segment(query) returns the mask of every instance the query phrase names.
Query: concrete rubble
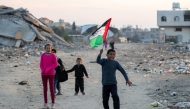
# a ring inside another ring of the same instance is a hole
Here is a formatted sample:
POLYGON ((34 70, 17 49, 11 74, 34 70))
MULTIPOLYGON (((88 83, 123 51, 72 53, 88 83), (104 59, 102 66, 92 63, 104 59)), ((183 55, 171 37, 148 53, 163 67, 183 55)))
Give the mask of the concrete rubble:
POLYGON ((44 24, 34 16, 27 10, 22 8, 14 9, 10 7, 2 6, 0 6, 0 44, 7 46, 16 47, 20 47, 25 45, 26 44, 38 41, 46 41, 57 42, 61 43, 65 45, 68 45, 68 43, 62 38, 55 34, 53 30, 46 25, 44 24))
MULTIPOLYGON (((182 79, 181 81, 180 77, 187 78, 189 77, 190 71, 190 58, 189 60, 190 53, 185 44, 180 46, 176 45, 166 44, 134 44, 134 47, 128 48, 125 50, 121 51, 121 54, 116 54, 121 56, 121 58, 117 58, 117 60, 121 62, 123 64, 126 71, 131 74, 137 73, 142 74, 145 80, 146 80, 152 84, 151 88, 147 90, 151 93, 146 94, 163 105, 161 106, 163 107, 173 108, 180 107, 184 107, 184 105, 187 107, 185 102, 190 101, 189 97, 190 95, 187 90, 188 85, 189 79, 182 79), (178 102, 182 102, 178 104, 177 105, 178 102), (155 79, 158 78, 158 80, 155 79)), ((117 52, 123 48, 116 48, 117 52)))

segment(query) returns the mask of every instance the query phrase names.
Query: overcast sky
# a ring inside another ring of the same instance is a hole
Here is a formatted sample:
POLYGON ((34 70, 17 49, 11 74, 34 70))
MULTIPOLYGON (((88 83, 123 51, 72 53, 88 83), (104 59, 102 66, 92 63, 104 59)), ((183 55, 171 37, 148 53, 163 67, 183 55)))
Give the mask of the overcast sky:
POLYGON ((179 2, 181 8, 186 8, 190 9, 190 0, 180 0, 176 1, 172 0, 0 0, 0 5, 3 5, 15 8, 21 8, 19 7, 27 8, 36 18, 45 17, 56 22, 61 18, 62 19, 66 22, 73 23, 74 20, 76 23, 76 25, 95 24, 96 24, 100 25, 109 18, 113 18, 112 19, 111 25, 115 25, 115 27, 120 28, 124 26, 131 25, 134 27, 137 25, 140 27, 145 28, 153 28, 157 27, 157 10, 172 10, 172 3, 175 2, 179 2))

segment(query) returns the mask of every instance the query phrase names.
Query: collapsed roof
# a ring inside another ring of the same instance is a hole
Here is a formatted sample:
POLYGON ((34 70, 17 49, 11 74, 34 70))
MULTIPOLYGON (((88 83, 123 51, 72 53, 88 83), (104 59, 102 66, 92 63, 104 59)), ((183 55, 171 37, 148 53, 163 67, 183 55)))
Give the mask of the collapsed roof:
POLYGON ((10 7, 2 6, 0 6, 0 44, 1 44, 9 46, 21 47, 19 46, 23 43, 28 43, 36 41, 36 40, 45 41, 60 42, 64 44, 68 44, 64 39, 54 33, 54 31, 46 25, 44 24, 35 17, 27 10, 22 8, 14 9, 10 7))

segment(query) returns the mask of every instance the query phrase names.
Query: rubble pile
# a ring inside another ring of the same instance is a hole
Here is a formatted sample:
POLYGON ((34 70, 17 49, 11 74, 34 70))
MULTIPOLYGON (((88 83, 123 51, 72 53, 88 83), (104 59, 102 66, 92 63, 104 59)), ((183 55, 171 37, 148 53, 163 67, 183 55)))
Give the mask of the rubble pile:
POLYGON ((169 108, 178 108, 189 107, 190 95, 188 88, 189 88, 190 66, 190 60, 189 58, 190 54, 189 50, 184 47, 185 45, 179 49, 176 45, 172 46, 168 44, 158 45, 149 44, 151 45, 141 44, 140 46, 138 45, 132 45, 134 46, 125 50, 121 50, 122 48, 116 49, 122 52, 121 53, 117 55, 121 55, 116 59, 118 60, 123 64, 126 71, 131 74, 136 73, 142 74, 146 81, 152 84, 152 88, 146 90, 149 90, 149 93, 147 95, 157 101, 153 103, 150 106, 155 107, 159 106, 158 104, 158 103, 163 104, 161 106, 163 106, 169 108), (160 79, 155 79, 158 78, 160 79))
POLYGON ((20 47, 25 45, 25 44, 34 42, 39 41, 44 41, 59 42, 63 44, 64 45, 68 45, 68 43, 63 39, 59 36, 55 34, 53 30, 46 25, 44 24, 34 16, 27 10, 22 8, 16 9, 12 9, 14 8, 4 6, 0 6, 0 44, 8 46, 16 47, 20 47))
POLYGON ((184 73, 190 73, 190 68, 189 70, 190 62, 189 58, 190 52, 189 54, 188 50, 178 50, 173 48, 173 46, 167 45, 161 45, 159 46, 154 45, 150 46, 140 46, 132 48, 128 48, 126 53, 124 50, 120 55, 122 55, 122 57, 122 59, 118 59, 121 60, 126 60, 127 64, 125 63, 123 63, 126 70, 133 73, 138 73, 142 72, 147 73, 161 74, 166 73, 173 73, 177 74, 184 73), (123 57, 127 57, 125 58, 123 58, 123 57), (156 47, 153 47, 154 46, 156 47))

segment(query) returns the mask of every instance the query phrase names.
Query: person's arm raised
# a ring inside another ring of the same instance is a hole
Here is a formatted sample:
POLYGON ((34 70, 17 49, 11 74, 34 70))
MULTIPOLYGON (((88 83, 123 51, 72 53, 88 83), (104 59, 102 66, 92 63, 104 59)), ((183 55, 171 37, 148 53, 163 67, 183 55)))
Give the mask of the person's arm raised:
POLYGON ((101 56, 103 52, 103 49, 101 49, 99 55, 97 57, 96 61, 97 63, 102 65, 103 61, 101 60, 101 56))

